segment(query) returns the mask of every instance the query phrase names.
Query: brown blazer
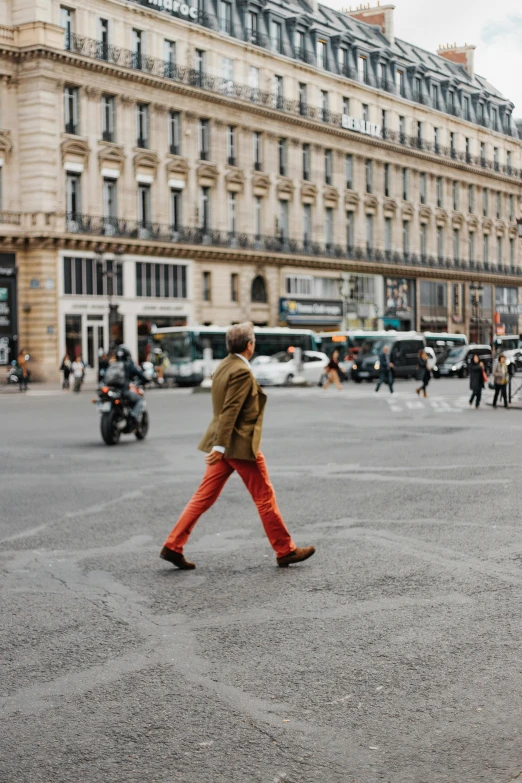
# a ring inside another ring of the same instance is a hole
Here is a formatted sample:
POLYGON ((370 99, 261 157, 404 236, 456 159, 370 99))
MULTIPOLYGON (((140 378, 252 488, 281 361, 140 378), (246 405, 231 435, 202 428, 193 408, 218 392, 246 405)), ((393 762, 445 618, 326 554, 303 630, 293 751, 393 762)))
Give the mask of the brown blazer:
POLYGON ((198 447, 201 451, 210 452, 214 446, 225 446, 225 457, 232 459, 255 460, 259 450, 261 439, 263 415, 267 397, 243 360, 234 354, 229 354, 219 365, 213 377, 212 390, 213 419, 198 447))

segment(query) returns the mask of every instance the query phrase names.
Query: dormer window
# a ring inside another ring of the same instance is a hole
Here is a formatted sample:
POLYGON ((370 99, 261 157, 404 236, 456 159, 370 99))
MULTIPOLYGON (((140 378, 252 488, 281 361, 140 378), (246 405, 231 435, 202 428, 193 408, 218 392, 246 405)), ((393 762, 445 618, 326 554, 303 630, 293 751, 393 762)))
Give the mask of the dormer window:
POLYGON ((358 76, 360 81, 364 83, 368 83, 368 62, 366 56, 360 55, 358 58, 358 76))
POLYGON ((439 90, 439 86, 433 83, 432 88, 432 97, 433 107, 437 110, 439 110, 440 103, 439 96, 440 95, 439 90))
POLYGON ((339 67, 340 73, 344 75, 348 75, 349 71, 348 56, 348 50, 345 48, 340 48, 338 56, 339 62, 339 67))
POLYGON ((316 51, 317 55, 317 66, 326 70, 327 66, 327 41, 319 39, 317 42, 317 47, 316 51))
POLYGON ((405 83, 404 72, 401 70, 396 70, 396 88, 399 95, 403 97, 405 96, 405 83))
POLYGON ((491 122, 493 130, 498 131, 498 112, 496 107, 492 107, 491 110, 491 122))
POLYGON ((386 64, 382 63, 379 66, 379 86, 383 89, 387 89, 387 69, 386 64))
POLYGON ((246 18, 247 26, 248 40, 256 44, 258 36, 258 13, 248 11, 247 16, 247 20, 246 18))
POLYGON ((415 101, 420 102, 422 97, 422 83, 421 78, 417 77, 415 78, 414 87, 414 99, 415 101))
POLYGON ((271 28, 271 35, 272 49, 278 53, 282 53, 283 49, 282 27, 281 23, 276 21, 272 21, 271 28))
POLYGON ((463 96, 463 111, 464 119, 468 121, 470 121, 471 116, 470 115, 470 103, 469 96, 463 96))

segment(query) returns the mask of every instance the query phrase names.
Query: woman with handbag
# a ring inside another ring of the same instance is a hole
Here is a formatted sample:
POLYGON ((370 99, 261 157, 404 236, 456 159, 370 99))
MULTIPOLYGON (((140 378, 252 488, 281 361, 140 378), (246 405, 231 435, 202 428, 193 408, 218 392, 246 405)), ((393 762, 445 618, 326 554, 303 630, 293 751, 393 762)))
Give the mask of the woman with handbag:
POLYGON ((504 354, 500 354, 494 366, 493 371, 494 384, 495 392, 493 402, 493 407, 496 408, 499 395, 501 395, 504 402, 504 407, 508 409, 507 394, 507 386, 509 378, 509 373, 504 354))
POLYGON ((482 392, 484 388, 487 378, 483 363, 481 363, 477 354, 474 354, 472 362, 469 367, 469 381, 471 392, 469 403, 471 407, 475 399, 475 407, 478 409, 480 405, 482 392))

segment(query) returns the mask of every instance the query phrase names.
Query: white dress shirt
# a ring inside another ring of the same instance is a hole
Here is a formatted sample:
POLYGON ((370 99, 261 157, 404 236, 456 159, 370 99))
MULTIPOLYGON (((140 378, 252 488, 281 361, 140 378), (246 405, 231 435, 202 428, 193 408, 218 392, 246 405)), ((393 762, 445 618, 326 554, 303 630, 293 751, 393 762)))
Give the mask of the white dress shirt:
MULTIPOLYGON (((238 353, 234 354, 234 355, 241 359, 247 366, 251 372, 251 366, 249 362, 242 354, 236 354, 238 353)), ((215 445, 214 447, 213 445, 212 451, 216 451, 223 454, 225 453, 225 447, 215 445)))

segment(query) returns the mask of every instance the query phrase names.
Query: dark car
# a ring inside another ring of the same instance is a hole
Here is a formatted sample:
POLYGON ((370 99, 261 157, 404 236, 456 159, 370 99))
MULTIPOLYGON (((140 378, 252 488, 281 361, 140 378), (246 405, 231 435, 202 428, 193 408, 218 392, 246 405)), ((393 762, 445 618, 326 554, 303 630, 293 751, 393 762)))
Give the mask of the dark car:
POLYGON ((440 373, 442 377, 448 376, 458 376, 462 378, 467 377, 469 373, 469 366, 473 360, 474 355, 478 355, 480 362, 484 363, 485 369, 488 374, 491 372, 493 361, 491 348, 489 345, 469 344, 469 345, 453 348, 447 355, 445 359, 439 366, 440 373))
POLYGON ((415 333, 398 333, 390 338, 383 338, 375 341, 367 353, 359 355, 352 368, 352 378, 356 383, 365 380, 370 381, 377 378, 380 372, 380 366, 379 357, 384 347, 388 345, 390 361, 394 366, 393 371, 395 377, 402 378, 415 377, 417 371, 418 357, 418 352, 425 348, 425 341, 423 337, 415 333))

